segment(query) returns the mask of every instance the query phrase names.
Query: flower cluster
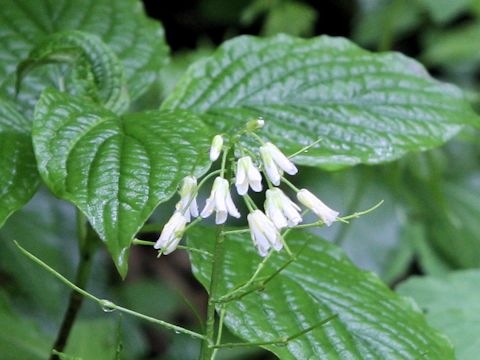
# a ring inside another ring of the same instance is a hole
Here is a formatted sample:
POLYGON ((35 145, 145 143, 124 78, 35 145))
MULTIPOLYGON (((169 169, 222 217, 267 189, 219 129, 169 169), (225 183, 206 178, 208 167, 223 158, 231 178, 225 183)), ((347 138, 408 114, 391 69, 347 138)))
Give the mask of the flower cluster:
MULTIPOLYGON (((290 199, 278 186, 283 182, 295 191, 298 202, 317 215, 321 222, 329 226, 337 219, 339 213, 331 209, 307 189, 298 189, 283 177, 284 173, 294 175, 299 171, 292 161, 283 152, 270 142, 265 142, 256 136, 261 143, 258 151, 260 156, 249 152, 252 156, 244 154, 243 148, 240 147, 241 157, 236 161, 234 183, 238 194, 243 197, 249 212, 247 218, 252 240, 261 256, 266 256, 271 248, 278 251, 282 249, 284 241, 281 234, 282 229, 294 227, 301 223, 303 219, 300 206, 290 199), (263 171, 268 187, 265 194, 264 212, 258 208, 248 194, 249 189, 255 192, 263 191, 262 180, 263 171)), ((224 151, 220 175, 215 178, 210 194, 202 211, 199 214, 196 198, 198 191, 197 178, 188 175, 184 180, 179 192, 180 200, 176 206, 176 211, 165 225, 159 238, 154 247, 161 250, 163 254, 168 254, 176 248, 192 218, 200 219, 210 217, 215 211, 215 224, 224 224, 229 215, 240 219, 240 213, 234 203, 230 191, 230 182, 224 177, 225 171, 226 154, 229 150, 224 144, 224 139, 222 135, 215 135, 210 150, 210 161, 216 161, 224 151)), ((263 126, 263 119, 247 123, 247 134, 263 126)))

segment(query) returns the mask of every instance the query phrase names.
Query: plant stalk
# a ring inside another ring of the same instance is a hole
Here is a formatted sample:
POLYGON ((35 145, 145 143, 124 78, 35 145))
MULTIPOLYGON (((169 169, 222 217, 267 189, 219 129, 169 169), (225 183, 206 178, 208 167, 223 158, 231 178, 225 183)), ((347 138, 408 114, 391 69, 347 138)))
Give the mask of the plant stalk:
POLYGON ((211 278, 209 292, 209 296, 207 310, 207 314, 205 338, 202 343, 200 355, 200 360, 211 360, 214 352, 215 336, 215 308, 217 295, 217 291, 219 283, 223 261, 224 251, 224 240, 223 225, 219 230, 216 240, 213 257, 211 278))
MULTIPOLYGON (((80 255, 80 258, 75 279, 75 283, 78 287, 83 288, 86 286, 91 272, 92 259, 94 254, 93 247, 88 243, 93 240, 89 237, 88 224, 86 218, 77 209, 77 232, 80 255)), ((58 353, 62 353, 66 347, 68 339, 83 302, 83 296, 76 291, 72 290, 69 297, 68 307, 63 318, 62 323, 53 346, 50 360, 60 360, 58 353)))

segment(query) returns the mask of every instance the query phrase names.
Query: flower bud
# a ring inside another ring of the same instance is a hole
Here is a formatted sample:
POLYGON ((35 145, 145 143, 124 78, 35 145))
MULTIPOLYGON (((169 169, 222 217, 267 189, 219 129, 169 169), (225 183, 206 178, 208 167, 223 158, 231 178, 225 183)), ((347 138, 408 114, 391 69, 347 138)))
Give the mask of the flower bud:
POLYGON ((221 135, 217 135, 213 138, 212 143, 210 150, 210 159, 211 161, 215 161, 218 159, 223 147, 223 138, 221 135))

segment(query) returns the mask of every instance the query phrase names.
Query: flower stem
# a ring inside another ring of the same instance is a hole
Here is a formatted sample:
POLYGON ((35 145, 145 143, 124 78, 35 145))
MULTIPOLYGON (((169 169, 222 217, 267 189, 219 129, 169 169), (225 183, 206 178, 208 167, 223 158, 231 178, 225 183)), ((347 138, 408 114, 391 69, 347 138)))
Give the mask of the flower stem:
POLYGON ((207 310, 206 330, 204 340, 202 344, 200 356, 200 360, 211 360, 214 352, 213 346, 215 343, 215 308, 216 302, 213 300, 217 298, 217 292, 220 279, 224 253, 224 241, 223 226, 221 226, 217 235, 215 245, 213 257, 211 278, 210 282, 209 295, 207 310))
MULTIPOLYGON (((75 284, 81 288, 85 287, 88 282, 91 271, 92 259, 97 248, 91 244, 95 240, 91 234, 89 235, 87 218, 77 209, 77 229, 80 258, 75 279, 75 284)), ((53 345, 50 360, 59 360, 60 358, 58 354, 63 352, 74 324, 83 302, 83 296, 73 289, 70 294, 67 308, 55 341, 53 345)))
POLYGON ((45 269, 73 290, 85 297, 99 304, 105 312, 110 312, 116 310, 136 317, 164 327, 177 333, 182 333, 198 339, 205 339, 204 335, 195 332, 173 324, 148 316, 120 306, 108 300, 99 298, 73 283, 66 278, 54 269, 19 245, 17 241, 13 241, 21 253, 45 269))

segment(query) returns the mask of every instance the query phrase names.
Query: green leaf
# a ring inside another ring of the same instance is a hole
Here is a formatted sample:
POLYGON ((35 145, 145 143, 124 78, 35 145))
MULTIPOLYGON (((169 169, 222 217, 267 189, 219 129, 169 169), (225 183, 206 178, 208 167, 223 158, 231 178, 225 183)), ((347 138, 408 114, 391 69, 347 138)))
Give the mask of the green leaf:
POLYGON ((250 119, 263 116, 266 121, 264 134, 289 154, 321 138, 322 143, 294 159, 297 163, 310 166, 320 166, 330 168, 360 163, 375 164, 396 159, 408 152, 423 150, 440 145, 457 133, 464 124, 479 124, 479 119, 472 111, 458 88, 433 80, 419 63, 397 53, 374 54, 362 49, 345 39, 324 36, 307 40, 282 35, 267 39, 243 36, 227 42, 210 57, 191 66, 169 98, 163 103, 163 109, 187 109, 201 114, 205 121, 216 126, 219 131, 231 132, 233 128, 242 126, 250 119))
POLYGON ((103 319, 81 320, 76 322, 68 341, 65 353, 72 357, 79 358, 85 360, 95 360, 114 359, 116 351, 116 328, 117 326, 114 319, 103 319))
POLYGON ((480 42, 480 21, 472 21, 445 31, 432 31, 426 34, 423 43, 424 50, 421 57, 427 64, 446 67, 458 68, 472 64, 477 64, 480 60, 480 55, 471 44, 480 42))
MULTIPOLYGON (((453 351, 448 342, 428 325, 424 318, 410 302, 389 290, 375 275, 359 270, 351 263, 340 249, 328 242, 306 232, 292 231, 286 240, 293 252, 298 254, 297 258, 264 287, 228 304, 225 321, 232 332, 250 342, 262 342, 282 338, 299 332, 337 313, 338 317, 283 346, 264 346, 282 359, 413 359, 417 358, 434 359, 454 359, 453 351)), ((249 234, 228 235, 224 242, 225 254, 221 266, 219 293, 222 294, 247 280, 255 270, 260 259, 251 242, 249 234)), ((193 228, 189 234, 189 245, 211 251, 216 233, 215 229, 193 228)), ((194 274, 207 289, 211 271, 211 261, 204 255, 191 253, 194 274)), ((274 272, 287 262, 288 257, 285 251, 273 255, 259 277, 264 278, 274 272)))
POLYGON ((420 0, 420 2, 425 8, 429 13, 432 18, 436 23, 443 24, 453 19, 460 14, 469 10, 472 0, 457 0, 453 1, 449 0, 420 0))
MULTIPOLYGON (((68 299, 68 289, 62 283, 52 281, 50 273, 39 271, 37 266, 22 255, 12 241, 16 240, 21 244, 35 253, 42 254, 42 259, 66 276, 72 279, 75 275, 75 268, 78 262, 78 246, 76 242, 75 210, 73 206, 52 196, 47 190, 41 188, 27 205, 14 214, 0 231, 0 272, 6 275, 11 282, 6 282, 10 293, 16 295, 12 300, 17 306, 28 310, 30 318, 40 318, 39 323, 49 326, 59 327, 64 313, 58 310, 64 308, 68 299), (47 318, 54 320, 47 324, 47 318)), ((105 279, 95 272, 95 278, 105 279)), ((95 267, 94 271, 98 271, 99 267, 95 267)))
MULTIPOLYGON (((17 64, 28 56, 29 52, 48 35, 65 30, 79 30, 97 35, 112 48, 124 64, 130 97, 134 99, 143 94, 157 78, 160 68, 166 61, 168 50, 161 24, 146 17, 140 1, 134 0, 76 0, 72 1, 58 0, 49 0, 41 2, 26 0, 0 0, 1 13, 0 18, 0 78, 3 82, 0 87, 11 95, 14 90, 14 75, 17 64)), ((44 72, 35 77, 30 77, 28 82, 29 90, 22 92, 20 99, 33 104, 42 88, 51 83, 47 81, 44 72)))
POLYGON ((8 355, 8 360, 38 360, 47 358, 50 350, 51 339, 43 334, 32 322, 22 317, 11 309, 10 304, 6 303, 0 307, 0 333, 0 353, 2 357, 8 355))
POLYGON ((400 294, 411 297, 425 310, 427 319, 431 325, 445 333, 453 342, 458 360, 477 360, 480 349, 480 339, 478 335, 480 331, 480 304, 479 300, 480 294, 480 270, 471 270, 469 271, 457 271, 441 277, 414 277, 401 284, 397 289, 400 294))
POLYGON ((40 173, 45 182, 56 195, 73 203, 86 215, 92 226, 106 244, 121 275, 126 276, 128 251, 132 239, 158 204, 170 198, 183 177, 190 174, 202 175, 209 167, 208 153, 211 137, 210 132, 198 117, 184 111, 156 111, 130 114, 120 117, 86 99, 71 96, 49 88, 42 95, 35 110, 33 130, 33 143, 40 173))
POLYGON ((31 69, 49 63, 66 63, 73 64, 75 70, 73 85, 74 91, 88 96, 96 102, 101 103, 107 108, 117 113, 123 113, 129 106, 129 99, 123 65, 118 59, 113 51, 105 44, 97 36, 79 31, 64 31, 49 36, 29 53, 28 58, 20 63, 17 68, 17 89, 21 88, 19 84, 31 69))
POLYGON ((32 147, 30 130, 31 126, 28 120, 17 111, 12 103, 0 98, 0 228, 9 216, 16 210, 22 207, 34 194, 39 184, 39 179, 32 147))
POLYGON ((433 198, 431 211, 427 216, 427 230, 429 239, 433 245, 448 262, 455 267, 465 268, 476 267, 480 267, 480 252, 478 251, 480 244, 480 239, 478 235, 480 232, 480 225, 478 220, 480 216, 480 195, 477 190, 480 184, 480 173, 478 172, 454 182, 453 181, 442 183, 441 188, 441 195, 433 198))

